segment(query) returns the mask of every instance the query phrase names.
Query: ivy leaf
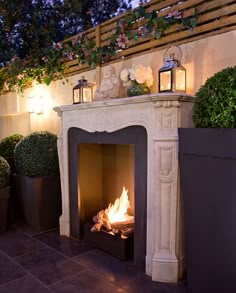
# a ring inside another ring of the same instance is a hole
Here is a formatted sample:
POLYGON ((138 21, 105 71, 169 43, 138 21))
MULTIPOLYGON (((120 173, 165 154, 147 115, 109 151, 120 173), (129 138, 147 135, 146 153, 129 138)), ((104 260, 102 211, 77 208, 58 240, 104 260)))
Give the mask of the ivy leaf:
POLYGON ((138 9, 138 10, 140 17, 144 17, 145 15, 145 10, 144 6, 140 5, 138 9))
POLYGON ((136 33, 133 34, 133 39, 135 42, 138 41, 138 37, 136 33))
POLYGON ((151 18, 153 19, 158 18, 158 14, 154 9, 151 14, 151 18))
POLYGON ((156 30, 154 33, 154 38, 158 40, 159 39, 160 39, 163 33, 163 31, 161 30, 156 30))
POLYGON ((97 52, 96 51, 92 51, 90 54, 91 64, 96 64, 97 62, 97 52))
POLYGON ((139 11, 135 11, 135 12, 134 16, 135 14, 135 19, 139 19, 140 17, 139 11))
POLYGON ((49 85, 51 82, 53 78, 51 77, 53 76, 46 76, 43 78, 43 82, 44 81, 46 85, 49 85))
POLYGON ((144 18, 149 20, 152 16, 152 13, 146 13, 144 16, 144 18))
POLYGON ((149 33, 151 33, 153 24, 151 23, 153 22, 147 22, 146 26, 146 30, 147 29, 149 33))
POLYGON ((197 19, 193 18, 191 20, 191 27, 194 28, 196 24, 196 20, 197 19))
POLYGON ((126 32, 126 36, 130 39, 132 36, 132 35, 131 31, 127 31, 129 32, 126 32))

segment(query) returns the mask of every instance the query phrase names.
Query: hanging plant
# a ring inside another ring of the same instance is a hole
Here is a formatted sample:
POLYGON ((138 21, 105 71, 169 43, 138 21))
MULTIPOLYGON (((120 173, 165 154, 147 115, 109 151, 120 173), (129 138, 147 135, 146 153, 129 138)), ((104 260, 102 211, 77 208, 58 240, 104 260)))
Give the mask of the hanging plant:
POLYGON ((128 12, 119 20, 115 29, 109 40, 109 44, 101 47, 97 47, 94 39, 89 39, 86 34, 82 34, 71 40, 59 43, 53 43, 49 47, 36 52, 31 52, 30 56, 22 60, 15 56, 6 67, 0 68, 0 94, 9 91, 13 91, 22 92, 25 87, 30 85, 34 80, 38 83, 45 83, 48 85, 54 80, 63 79, 66 67, 66 61, 77 59, 79 65, 86 64, 92 67, 109 61, 115 56, 118 51, 127 49, 130 40, 138 41, 143 38, 149 38, 160 39, 168 28, 176 24, 185 29, 193 30, 196 24, 197 16, 197 9, 191 17, 184 18, 183 13, 175 9, 165 16, 159 16, 158 12, 154 10, 151 12, 146 12, 144 6, 140 6, 137 10, 128 12), (138 22, 145 20, 145 24, 138 26, 138 22), (139 27, 135 30, 133 29, 135 24, 139 27))

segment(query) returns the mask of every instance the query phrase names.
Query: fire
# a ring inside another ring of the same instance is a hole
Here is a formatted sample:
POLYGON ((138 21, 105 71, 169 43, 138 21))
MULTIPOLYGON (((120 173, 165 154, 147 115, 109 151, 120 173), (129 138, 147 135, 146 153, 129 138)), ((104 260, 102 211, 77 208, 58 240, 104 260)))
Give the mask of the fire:
POLYGON ((121 237, 127 237, 134 232, 134 216, 130 216, 127 212, 130 204, 128 197, 128 189, 127 191, 124 186, 121 196, 115 200, 114 204, 109 204, 108 208, 100 210, 93 218, 93 222, 95 223, 91 229, 91 232, 100 232, 103 227, 110 233, 114 235, 121 235, 121 237))
POLYGON ((115 200, 114 204, 112 204, 110 203, 108 207, 105 211, 108 217, 108 219, 111 224, 117 222, 123 222, 128 221, 134 218, 134 217, 127 214, 128 209, 130 206, 130 202, 128 198, 128 190, 123 187, 123 190, 121 196, 115 200))

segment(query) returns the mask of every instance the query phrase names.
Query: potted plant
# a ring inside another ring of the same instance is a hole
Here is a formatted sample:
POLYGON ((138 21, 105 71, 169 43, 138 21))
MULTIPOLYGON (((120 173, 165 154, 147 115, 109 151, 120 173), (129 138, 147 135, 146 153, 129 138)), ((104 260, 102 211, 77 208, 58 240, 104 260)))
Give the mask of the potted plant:
POLYGON ((195 95, 193 111, 193 121, 196 127, 191 129, 179 129, 180 170, 184 209, 186 248, 186 258, 188 293, 236 292, 236 284, 233 280, 236 272, 236 235, 234 227, 236 220, 236 182, 235 178, 236 170, 236 66, 222 70, 208 79, 195 95))
POLYGON ((3 138, 0 142, 0 156, 1 156, 6 159, 6 160, 10 166, 11 175, 10 178, 10 187, 11 185, 10 194, 10 198, 8 202, 8 211, 9 213, 8 224, 13 225, 15 225, 18 220, 21 216, 20 213, 19 204, 12 178, 12 177, 15 172, 14 154, 14 150, 16 145, 23 137, 23 135, 19 134, 14 134, 3 138))
POLYGON ((4 138, 0 141, 0 156, 1 156, 6 159, 10 166, 12 174, 13 173, 15 172, 14 157, 14 150, 16 145, 23 137, 23 135, 19 134, 14 134, 4 138))
POLYGON ((10 179, 10 167, 8 163, 4 158, 0 156, 0 232, 2 232, 6 230, 7 218, 8 205, 8 201, 10 196, 10 189, 9 185, 10 179))
POLYGON ((14 152, 16 171, 17 174, 14 177, 15 184, 21 204, 26 222, 29 225, 35 230, 39 231, 58 226, 59 221, 59 217, 61 213, 61 195, 57 146, 57 136, 51 132, 45 131, 39 131, 31 134, 22 139, 17 145, 14 152))

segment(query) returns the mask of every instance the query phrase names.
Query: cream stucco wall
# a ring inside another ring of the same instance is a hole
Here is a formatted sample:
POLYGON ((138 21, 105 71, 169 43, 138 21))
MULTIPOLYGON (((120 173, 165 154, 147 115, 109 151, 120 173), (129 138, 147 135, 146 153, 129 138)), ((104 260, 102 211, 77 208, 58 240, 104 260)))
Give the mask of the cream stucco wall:
MULTIPOLYGON (((22 96, 15 93, 9 93, 0 97, 0 139, 14 133, 21 133, 25 135, 36 130, 47 130, 58 133, 60 120, 52 109, 55 106, 72 104, 72 89, 81 75, 71 76, 64 84, 61 80, 51 83, 50 86, 42 85, 26 89, 22 96), (44 102, 44 113, 39 115, 27 113, 27 97, 38 95, 43 96, 44 102)), ((197 41, 181 45, 183 56, 182 64, 187 68, 187 94, 194 94, 205 81, 209 77, 221 69, 231 66, 236 66, 236 30, 230 32, 210 37, 197 41)), ((164 52, 163 50, 131 58, 114 64, 117 75, 123 67, 129 67, 133 64, 140 64, 149 65, 152 67, 155 81, 152 90, 153 93, 157 92, 157 77, 158 69, 163 65, 163 56, 164 52)), ((82 74, 87 79, 90 81, 96 79, 96 70, 91 70, 82 74)), ((124 96, 124 88, 121 88, 120 97, 124 96)))

